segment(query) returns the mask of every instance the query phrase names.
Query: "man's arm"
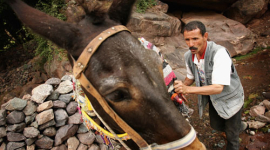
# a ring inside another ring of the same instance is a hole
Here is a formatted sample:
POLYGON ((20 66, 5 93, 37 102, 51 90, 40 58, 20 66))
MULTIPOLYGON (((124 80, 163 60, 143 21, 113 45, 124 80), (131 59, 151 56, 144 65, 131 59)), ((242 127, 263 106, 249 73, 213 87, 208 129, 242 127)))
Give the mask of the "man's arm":
POLYGON ((188 94, 192 94, 209 95, 220 94, 222 92, 224 85, 216 84, 206 86, 198 87, 190 86, 186 86, 193 83, 191 79, 185 79, 184 84, 183 82, 178 80, 176 81, 175 82, 174 89, 175 87, 175 92, 179 93, 188 94))

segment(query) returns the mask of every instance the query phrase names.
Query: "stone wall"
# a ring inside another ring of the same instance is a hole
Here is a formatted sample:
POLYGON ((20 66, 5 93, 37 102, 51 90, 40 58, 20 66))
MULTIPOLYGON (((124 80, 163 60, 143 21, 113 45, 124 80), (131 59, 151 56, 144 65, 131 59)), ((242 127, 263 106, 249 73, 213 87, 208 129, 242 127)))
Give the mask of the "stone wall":
MULTIPOLYGON (((112 149, 112 147, 108 147, 104 144, 100 135, 95 135, 93 130, 89 131, 83 123, 81 116, 78 110, 78 103, 71 97, 73 94, 73 86, 71 80, 72 80, 71 76, 67 75, 61 78, 63 79, 55 78, 50 78, 43 84, 41 84, 32 90, 32 95, 24 95, 22 99, 16 97, 10 100, 1 106, 0 115, 0 150, 26 150, 44 149, 63 150, 67 149, 72 150, 103 150, 112 149)), ((112 140, 115 146, 115 149, 119 149, 120 145, 112 140)))

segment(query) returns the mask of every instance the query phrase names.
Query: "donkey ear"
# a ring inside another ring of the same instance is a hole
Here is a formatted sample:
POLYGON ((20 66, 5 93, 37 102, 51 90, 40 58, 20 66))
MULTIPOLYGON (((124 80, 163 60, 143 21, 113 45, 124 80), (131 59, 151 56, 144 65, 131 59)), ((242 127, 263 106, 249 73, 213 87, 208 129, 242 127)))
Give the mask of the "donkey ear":
POLYGON ((73 44, 74 38, 78 34, 79 30, 75 25, 67 23, 58 19, 48 15, 40 11, 29 6, 20 0, 7 0, 6 2, 8 3, 22 22, 31 29, 38 34, 39 34, 50 40, 59 46, 63 48, 68 49, 72 47, 74 43, 73 44))
POLYGON ((136 0, 114 0, 108 12, 108 14, 110 18, 111 19, 122 24, 122 25, 126 25, 128 23, 130 15, 131 15, 132 9, 133 6, 136 0))

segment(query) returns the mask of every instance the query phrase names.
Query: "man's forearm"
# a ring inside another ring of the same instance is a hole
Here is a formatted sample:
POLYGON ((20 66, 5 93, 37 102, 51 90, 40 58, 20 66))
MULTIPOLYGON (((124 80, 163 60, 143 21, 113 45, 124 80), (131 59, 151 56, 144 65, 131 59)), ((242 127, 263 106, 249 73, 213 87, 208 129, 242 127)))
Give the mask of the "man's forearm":
POLYGON ((186 91, 184 91, 188 94, 194 94, 207 95, 211 95, 218 94, 222 92, 224 86, 223 85, 213 84, 215 85, 211 85, 199 87, 191 86, 187 87, 186 91))

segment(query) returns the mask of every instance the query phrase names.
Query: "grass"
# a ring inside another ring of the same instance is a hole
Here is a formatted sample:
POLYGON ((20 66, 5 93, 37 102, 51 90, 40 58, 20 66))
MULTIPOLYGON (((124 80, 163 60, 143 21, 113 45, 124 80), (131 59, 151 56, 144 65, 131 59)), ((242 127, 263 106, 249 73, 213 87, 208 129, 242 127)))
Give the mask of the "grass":
POLYGON ((237 61, 238 61, 252 57, 255 53, 256 54, 261 51, 265 49, 270 49, 270 46, 269 46, 266 48, 258 47, 253 50, 245 55, 243 55, 232 57, 237 61))

